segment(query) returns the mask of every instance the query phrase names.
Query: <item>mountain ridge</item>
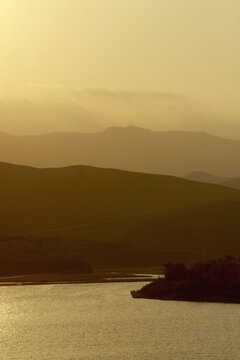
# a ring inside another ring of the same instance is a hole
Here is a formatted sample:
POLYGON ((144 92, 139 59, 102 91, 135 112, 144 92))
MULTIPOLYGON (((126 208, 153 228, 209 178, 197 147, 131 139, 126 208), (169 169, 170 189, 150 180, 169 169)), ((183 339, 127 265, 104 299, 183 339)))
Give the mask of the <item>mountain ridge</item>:
POLYGON ((145 133, 168 134, 195 134, 204 135, 224 140, 229 140, 235 142, 240 142, 240 139, 234 139, 230 137, 226 137, 222 136, 209 132, 205 131, 185 130, 160 130, 150 129, 143 127, 132 125, 126 126, 109 126, 102 130, 98 131, 91 132, 79 131, 54 131, 46 132, 35 134, 16 134, 9 132, 0 131, 0 135, 4 135, 16 137, 38 137, 50 135, 92 135, 109 133, 113 132, 117 133, 118 132, 128 132, 130 129, 131 133, 135 131, 139 133, 147 132, 145 133))
POLYGON ((135 127, 111 127, 102 132, 92 133, 52 133, 32 136, 0 135, 0 161, 43 168, 48 167, 62 167, 81 164, 104 168, 116 168, 124 170, 148 173, 164 174, 183 177, 187 174, 199 170, 216 174, 217 176, 223 174, 227 177, 240 177, 240 169, 238 165, 240 158, 240 141, 222 138, 202 132, 169 131, 165 132, 143 129, 135 127))

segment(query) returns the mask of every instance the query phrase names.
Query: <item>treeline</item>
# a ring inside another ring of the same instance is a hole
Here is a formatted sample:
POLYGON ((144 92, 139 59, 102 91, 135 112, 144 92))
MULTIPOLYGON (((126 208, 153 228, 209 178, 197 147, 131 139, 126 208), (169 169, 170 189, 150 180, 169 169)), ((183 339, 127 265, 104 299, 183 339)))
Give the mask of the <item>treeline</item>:
POLYGON ((202 263, 197 263, 190 267, 188 267, 183 264, 173 264, 169 263, 165 264, 165 279, 159 279, 147 285, 137 292, 133 292, 134 297, 152 298, 156 299, 169 300, 201 301, 216 302, 225 302, 240 303, 240 259, 228 256, 218 260, 213 260, 202 263))
POLYGON ((76 251, 75 246, 71 247, 70 243, 67 244, 61 241, 51 240, 46 241, 36 240, 25 240, 21 238, 9 239, 1 239, 0 244, 0 275, 4 276, 11 275, 18 275, 42 273, 92 273, 92 265, 88 262, 83 260, 79 251, 76 251))
POLYGON ((226 257, 218 260, 211 260, 204 263, 197 263, 190 267, 183 264, 174 264, 168 263, 164 265, 165 271, 165 276, 167 280, 179 281, 179 280, 200 281, 211 283, 212 285, 216 284, 227 285, 233 284, 240 283, 240 258, 238 259, 231 256, 226 257))

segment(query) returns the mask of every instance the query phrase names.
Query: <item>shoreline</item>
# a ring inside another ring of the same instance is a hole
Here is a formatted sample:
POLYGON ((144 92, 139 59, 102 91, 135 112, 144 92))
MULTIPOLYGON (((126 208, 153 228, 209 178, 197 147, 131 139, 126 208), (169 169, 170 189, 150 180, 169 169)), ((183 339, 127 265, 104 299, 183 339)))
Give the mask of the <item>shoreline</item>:
POLYGON ((140 274, 132 273, 128 273, 113 271, 115 272, 102 272, 90 274, 70 274, 65 273, 61 274, 60 273, 48 274, 40 274, 9 276, 0 277, 0 286, 17 286, 40 285, 49 285, 72 284, 82 284, 101 283, 142 282, 151 282, 159 276, 151 273, 140 274))
POLYGON ((240 302, 238 301, 229 300, 211 299, 204 299, 198 298, 200 299, 187 298, 183 299, 171 297, 151 297, 138 294, 138 291, 131 290, 130 293, 133 299, 153 300, 158 301, 162 301, 167 302, 165 301, 184 302, 200 303, 204 303, 227 304, 231 304, 240 305, 240 302))

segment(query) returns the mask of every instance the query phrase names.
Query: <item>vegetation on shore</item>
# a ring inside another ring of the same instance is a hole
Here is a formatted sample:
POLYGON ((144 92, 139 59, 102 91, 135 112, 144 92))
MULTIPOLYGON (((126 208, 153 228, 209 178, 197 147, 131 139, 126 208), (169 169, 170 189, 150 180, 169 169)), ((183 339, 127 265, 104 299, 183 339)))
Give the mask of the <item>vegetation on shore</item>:
POLYGON ((11 240, 0 240, 0 277, 5 276, 16 276, 23 275, 44 274, 64 273, 77 274, 89 274, 93 272, 92 265, 82 257, 81 253, 78 249, 65 246, 61 241, 22 240, 21 238, 16 238, 11 240))
POLYGON ((165 279, 160 278, 145 286, 140 291, 132 291, 131 293, 134 298, 144 298, 164 300, 200 301, 211 302, 219 302, 240 303, 240 259, 228 256, 219 260, 213 260, 202 263, 197 263, 190 267, 189 268, 183 264, 165 264, 165 279))

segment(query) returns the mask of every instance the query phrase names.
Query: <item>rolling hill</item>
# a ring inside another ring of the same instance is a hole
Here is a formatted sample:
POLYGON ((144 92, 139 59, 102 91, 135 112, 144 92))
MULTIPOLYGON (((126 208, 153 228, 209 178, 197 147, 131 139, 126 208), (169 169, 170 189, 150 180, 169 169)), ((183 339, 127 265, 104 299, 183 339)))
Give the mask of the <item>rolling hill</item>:
POLYGON ((165 174, 177 176, 182 176, 200 169, 204 172, 214 173, 218 176, 224 175, 231 178, 240 176, 239 162, 240 158, 240 141, 227 139, 199 132, 157 132, 130 126, 125 128, 118 127, 105 129, 105 131, 93 134, 75 133, 56 133, 34 136, 16 136, 0 133, 0 161, 38 167, 62 167, 81 164, 100 167, 117 168, 124 170, 160 174, 165 174))
POLYGON ((239 223, 240 207, 240 203, 232 202, 234 203, 223 203, 215 204, 211 203, 193 207, 190 209, 181 210, 173 213, 154 217, 130 230, 121 241, 127 244, 131 238, 131 246, 138 249, 144 250, 145 255, 149 262, 154 261, 155 264, 160 258, 162 263, 167 260, 173 262, 181 262, 190 263, 194 261, 202 261, 213 258, 219 258, 227 255, 240 256, 240 228, 239 223), (153 254, 156 254, 155 258, 153 254))
POLYGON ((55 252, 60 248, 73 254, 80 253, 83 259, 91 262, 93 266, 120 266, 151 265, 170 259, 186 258, 193 261, 204 252, 205 256, 219 252, 236 253, 240 250, 239 227, 240 191, 222 186, 195 182, 175 177, 131 172, 82 166, 40 169, 4 163, 0 163, 1 186, 0 191, 0 236, 1 240, 0 251, 4 245, 6 255, 6 243, 12 244, 10 248, 24 254, 23 249, 31 244, 32 248, 41 246, 48 247, 50 252, 55 252))

